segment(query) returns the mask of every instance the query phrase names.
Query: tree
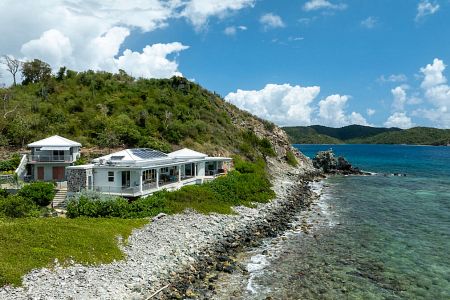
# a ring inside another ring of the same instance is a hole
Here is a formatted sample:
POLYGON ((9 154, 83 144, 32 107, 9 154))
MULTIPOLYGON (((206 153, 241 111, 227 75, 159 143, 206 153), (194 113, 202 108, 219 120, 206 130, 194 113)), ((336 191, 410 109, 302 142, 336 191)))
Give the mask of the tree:
POLYGON ((5 65, 9 73, 10 72, 12 74, 13 78, 13 84, 15 87, 16 83, 16 75, 20 68, 22 64, 22 62, 16 59, 11 56, 5 55, 4 54, 1 60, 1 63, 5 65))
POLYGON ((50 65, 38 59, 34 59, 33 61, 24 62, 21 69, 24 79, 22 84, 26 85, 30 83, 34 83, 45 82, 49 80, 51 76, 51 69, 50 65))

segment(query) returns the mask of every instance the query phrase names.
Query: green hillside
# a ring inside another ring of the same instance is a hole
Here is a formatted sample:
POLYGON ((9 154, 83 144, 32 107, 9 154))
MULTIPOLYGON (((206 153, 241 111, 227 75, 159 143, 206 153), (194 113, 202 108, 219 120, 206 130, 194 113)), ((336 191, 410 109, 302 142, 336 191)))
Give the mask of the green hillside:
POLYGON ((0 108, 0 147, 23 147, 28 143, 55 134, 61 135, 81 142, 84 147, 116 148, 125 147, 147 147, 165 151, 183 147, 188 147, 210 154, 239 154, 249 157, 274 154, 269 134, 274 130, 279 130, 272 123, 258 119, 228 103, 215 93, 208 91, 197 84, 180 77, 174 77, 170 79, 135 79, 122 71, 117 74, 90 71, 76 72, 62 68, 56 74, 24 80, 24 84, 0 89, 0 95, 3 102, 0 108), (258 137, 253 133, 257 127, 258 137))
POLYGON ((318 134, 325 135, 344 141, 356 138, 369 137, 382 133, 395 131, 399 131, 402 129, 396 128, 383 128, 366 126, 358 125, 351 125, 340 128, 334 128, 318 125, 314 125, 309 128, 314 129, 318 134))
POLYGON ((288 135, 292 143, 297 144, 340 144, 344 142, 331 136, 325 134, 321 134, 317 132, 313 127, 307 127, 299 126, 297 127, 285 127, 283 128, 288 135))
POLYGON ((285 127, 283 128, 289 136, 292 143, 304 144, 339 144, 343 143, 374 144, 408 144, 431 145, 447 145, 450 141, 450 129, 440 129, 424 127, 417 127, 404 130, 397 128, 379 128, 357 125, 352 125, 339 128, 333 128, 319 125, 309 126, 285 127))
POLYGON ((409 129, 400 131, 382 133, 371 137, 365 138, 359 138, 353 139, 348 141, 348 143, 355 143, 378 144, 407 144, 430 145, 446 145, 450 143, 450 129, 440 129, 424 127, 417 127, 409 129))

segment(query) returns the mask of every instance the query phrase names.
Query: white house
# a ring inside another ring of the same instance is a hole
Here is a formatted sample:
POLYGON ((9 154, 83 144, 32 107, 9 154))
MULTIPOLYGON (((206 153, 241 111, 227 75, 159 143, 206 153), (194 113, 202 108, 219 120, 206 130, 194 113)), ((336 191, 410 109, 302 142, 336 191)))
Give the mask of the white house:
POLYGON ((31 150, 31 154, 27 155, 26 164, 26 172, 30 179, 35 180, 52 181, 50 180, 60 181, 64 181, 66 177, 65 168, 72 165, 80 156, 80 150, 81 144, 57 135, 56 135, 28 144, 28 146, 31 150))
POLYGON ((207 180, 211 180, 216 176, 227 172, 232 159, 225 157, 212 157, 186 148, 167 154, 156 150, 145 148, 137 148, 124 150, 94 159, 91 164, 68 167, 66 171, 68 184, 68 193, 74 193, 84 190, 93 190, 108 194, 130 197, 146 196, 162 189, 175 190, 185 185, 200 184, 207 180))

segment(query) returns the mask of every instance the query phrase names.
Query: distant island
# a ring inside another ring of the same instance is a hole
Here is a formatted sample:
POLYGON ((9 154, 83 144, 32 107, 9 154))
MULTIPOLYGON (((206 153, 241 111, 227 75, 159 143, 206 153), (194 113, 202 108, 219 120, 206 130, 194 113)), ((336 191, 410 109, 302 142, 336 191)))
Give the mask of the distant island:
POLYGON ((385 144, 403 144, 426 145, 446 145, 450 144, 450 129, 441 129, 425 127, 416 127, 408 129, 374 127, 358 125, 351 125, 339 128, 335 128, 317 125, 305 126, 283 127, 293 144, 385 144))

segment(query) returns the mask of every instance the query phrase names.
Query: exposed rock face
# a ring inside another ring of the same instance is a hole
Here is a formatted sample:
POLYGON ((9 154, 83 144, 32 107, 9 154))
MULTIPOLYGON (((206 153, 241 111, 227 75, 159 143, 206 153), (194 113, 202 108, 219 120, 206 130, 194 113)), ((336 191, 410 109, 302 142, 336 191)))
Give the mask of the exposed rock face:
POLYGON ((233 124, 244 131, 245 130, 249 130, 255 133, 260 138, 265 138, 269 140, 277 156, 273 158, 267 158, 268 165, 268 169, 271 175, 275 175, 284 169, 303 170, 308 172, 314 170, 311 160, 301 153, 297 149, 293 148, 288 136, 284 130, 270 122, 258 118, 248 113, 239 110, 231 105, 224 107, 231 117, 233 124), (287 154, 290 150, 296 157, 299 164, 297 168, 292 168, 286 163, 287 159, 287 154))
POLYGON ((312 161, 314 167, 321 170, 325 173, 329 174, 356 175, 370 175, 370 173, 363 172, 358 168, 351 165, 344 157, 340 156, 336 158, 332 150, 325 151, 321 151, 316 154, 312 161))

